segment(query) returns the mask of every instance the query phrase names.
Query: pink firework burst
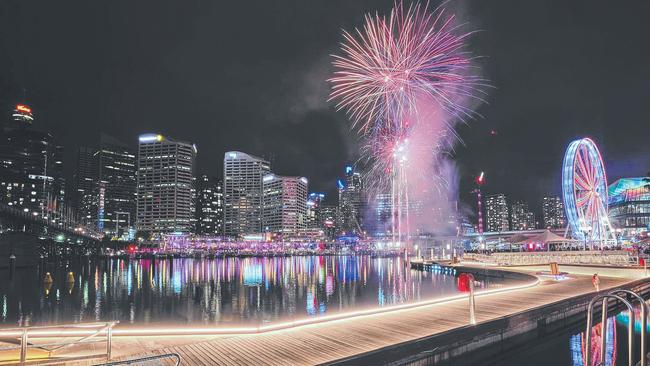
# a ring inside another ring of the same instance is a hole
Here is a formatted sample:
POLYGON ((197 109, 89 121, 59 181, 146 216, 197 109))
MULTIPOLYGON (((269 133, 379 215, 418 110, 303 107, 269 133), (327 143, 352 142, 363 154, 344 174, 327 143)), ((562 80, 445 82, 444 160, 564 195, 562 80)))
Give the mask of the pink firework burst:
POLYGON ((453 14, 447 14, 442 7, 428 13, 427 6, 413 5, 406 10, 400 1, 394 7, 389 16, 366 15, 364 26, 353 33, 343 32, 342 55, 334 55, 335 74, 328 80, 333 84, 330 99, 336 101, 336 108, 346 110, 355 128, 365 135, 373 135, 379 131, 408 129, 406 120, 418 115, 417 107, 419 102, 435 102, 451 117, 463 119, 475 115, 472 110, 464 106, 463 102, 480 94, 481 79, 472 73, 472 57, 464 50, 464 42, 471 32, 461 32, 453 14))

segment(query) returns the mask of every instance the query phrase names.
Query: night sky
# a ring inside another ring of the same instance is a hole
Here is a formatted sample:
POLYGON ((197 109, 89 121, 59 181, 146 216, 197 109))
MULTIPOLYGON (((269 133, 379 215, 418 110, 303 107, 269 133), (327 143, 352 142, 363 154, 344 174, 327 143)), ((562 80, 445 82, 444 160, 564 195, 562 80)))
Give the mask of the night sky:
MULTIPOLYGON (((77 146, 96 144, 101 130, 135 146, 138 133, 155 132, 197 143, 199 152, 198 172, 220 176, 224 151, 239 150, 270 158, 276 173, 308 176, 311 190, 334 193, 336 177, 342 174, 343 166, 357 158, 356 137, 349 132, 346 116, 326 101, 329 91, 330 53, 337 53, 342 30, 361 25, 365 12, 387 13, 393 1, 306 1, 102 1, 19 1, 0 1, 0 101, 5 110, 25 94, 36 113, 35 127, 50 131, 66 147, 66 170, 71 176, 77 146)), ((469 202, 472 176, 484 170, 487 176, 486 193, 507 193, 513 199, 526 199, 535 207, 543 194, 559 193, 560 166, 565 146, 576 137, 593 136, 603 152, 610 180, 622 176, 639 176, 650 170, 650 120, 646 117, 650 97, 649 1, 452 1, 448 4, 468 23, 466 28, 481 30, 471 39, 470 50, 480 56, 485 76, 494 87, 479 112, 484 117, 459 128, 465 144, 457 147, 455 154, 461 180, 460 194, 469 202)))

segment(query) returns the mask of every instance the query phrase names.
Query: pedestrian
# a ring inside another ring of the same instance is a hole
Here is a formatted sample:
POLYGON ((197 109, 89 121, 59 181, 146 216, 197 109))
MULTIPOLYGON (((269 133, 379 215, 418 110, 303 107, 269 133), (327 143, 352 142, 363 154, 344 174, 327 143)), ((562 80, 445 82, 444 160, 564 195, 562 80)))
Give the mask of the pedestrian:
POLYGON ((592 276, 592 283, 594 286, 597 292, 601 290, 599 290, 600 280, 598 275, 597 273, 592 276))

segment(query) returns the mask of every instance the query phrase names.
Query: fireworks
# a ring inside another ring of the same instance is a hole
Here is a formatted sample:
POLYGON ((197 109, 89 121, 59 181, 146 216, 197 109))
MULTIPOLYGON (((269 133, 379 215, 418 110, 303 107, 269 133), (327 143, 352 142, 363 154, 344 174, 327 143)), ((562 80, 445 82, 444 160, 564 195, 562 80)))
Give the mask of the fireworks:
POLYGON ((438 186, 445 180, 436 173, 440 157, 451 145, 449 137, 456 136, 452 125, 457 121, 474 117, 475 113, 466 103, 473 99, 479 99, 484 85, 472 64, 474 60, 465 49, 465 41, 473 33, 461 31, 453 14, 449 14, 441 7, 429 12, 427 6, 413 5, 406 9, 401 2, 395 4, 389 16, 366 15, 363 28, 343 33, 342 54, 333 56, 334 76, 328 80, 333 84, 330 99, 335 101, 337 110, 345 110, 352 122, 352 126, 364 138, 362 152, 368 163, 368 185, 378 193, 391 192, 393 212, 393 233, 402 231, 402 207, 406 208, 406 227, 408 232, 409 195, 413 193, 414 181, 418 191, 431 191, 430 186, 438 186))
POLYGON ((347 32, 343 33, 342 55, 334 55, 333 64, 336 70, 330 81, 333 85, 330 100, 337 100, 336 109, 345 109, 354 124, 364 135, 375 134, 382 130, 399 130, 408 128, 413 119, 417 119, 419 103, 434 102, 450 115, 461 119, 473 115, 472 110, 463 106, 463 99, 476 96, 481 80, 472 74, 471 56, 463 50, 465 40, 471 33, 460 33, 454 15, 446 15, 444 9, 439 8, 433 12, 428 12, 418 4, 410 7, 405 11, 402 3, 397 3, 388 17, 366 15, 364 28, 355 32, 356 36, 347 32))

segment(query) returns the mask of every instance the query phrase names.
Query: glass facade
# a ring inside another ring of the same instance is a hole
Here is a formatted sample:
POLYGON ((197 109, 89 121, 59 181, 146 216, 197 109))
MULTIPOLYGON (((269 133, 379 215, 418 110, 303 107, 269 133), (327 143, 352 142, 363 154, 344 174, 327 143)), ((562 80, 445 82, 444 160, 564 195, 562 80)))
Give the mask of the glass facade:
POLYGON ((609 214, 612 224, 615 228, 623 230, 625 234, 634 234, 643 231, 648 231, 650 224, 650 179, 641 177, 639 178, 627 178, 619 179, 609 186, 609 214))

